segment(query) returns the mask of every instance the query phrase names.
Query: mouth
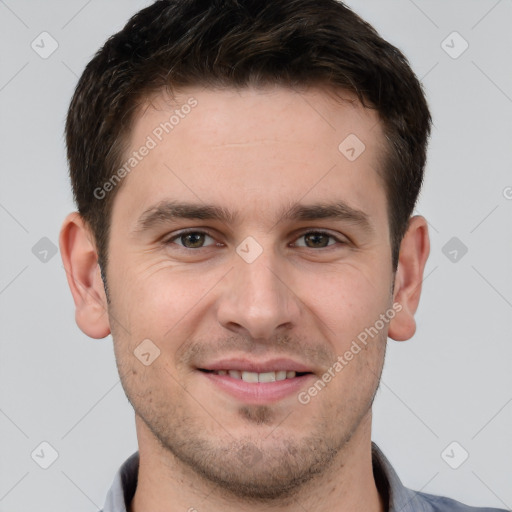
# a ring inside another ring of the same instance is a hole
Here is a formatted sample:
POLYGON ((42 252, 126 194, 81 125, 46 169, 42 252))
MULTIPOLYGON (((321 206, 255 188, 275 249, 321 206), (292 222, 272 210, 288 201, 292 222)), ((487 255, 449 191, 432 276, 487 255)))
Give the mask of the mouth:
POLYGON ((240 370, 214 370, 198 369, 204 372, 222 376, 228 376, 233 379, 241 380, 250 383, 265 383, 276 382, 303 376, 312 372, 299 372, 288 370, 284 370, 261 372, 260 373, 256 372, 240 370))
POLYGON ((244 404, 257 404, 274 403, 283 399, 296 396, 299 392, 315 375, 312 370, 302 364, 288 360, 277 360, 258 363, 241 359, 237 360, 226 360, 196 368, 217 390, 244 404))

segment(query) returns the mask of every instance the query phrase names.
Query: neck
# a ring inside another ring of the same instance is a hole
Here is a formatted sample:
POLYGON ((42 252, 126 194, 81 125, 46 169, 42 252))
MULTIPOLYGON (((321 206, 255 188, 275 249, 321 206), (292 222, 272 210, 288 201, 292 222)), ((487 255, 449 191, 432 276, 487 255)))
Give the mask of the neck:
POLYGON ((137 488, 128 512, 167 512, 178 510, 193 512, 204 510, 211 512, 295 512, 297 508, 314 512, 337 511, 364 512, 387 512, 383 498, 378 492, 373 473, 371 450, 371 410, 357 430, 339 453, 327 470, 304 485, 293 497, 277 502, 247 502, 228 494, 184 464, 160 446, 140 418, 136 419, 140 461, 137 488))

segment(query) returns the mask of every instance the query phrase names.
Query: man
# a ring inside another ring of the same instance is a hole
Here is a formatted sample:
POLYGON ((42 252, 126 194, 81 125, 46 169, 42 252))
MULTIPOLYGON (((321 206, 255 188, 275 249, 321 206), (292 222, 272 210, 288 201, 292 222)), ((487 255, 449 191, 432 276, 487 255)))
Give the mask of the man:
POLYGON ((478 510, 449 499, 407 490, 371 437, 372 404, 383 368, 387 337, 400 341, 412 338, 429 243, 426 219, 411 215, 422 183, 431 118, 422 88, 403 55, 343 4, 330 0, 216 0, 164 0, 142 10, 98 52, 82 74, 69 110, 66 129, 71 179, 78 211, 67 216, 60 235, 61 252, 76 307, 76 321, 85 334, 98 339, 112 333, 119 374, 126 394, 134 408, 139 450, 124 463, 107 497, 104 512, 219 511, 449 511, 478 510))

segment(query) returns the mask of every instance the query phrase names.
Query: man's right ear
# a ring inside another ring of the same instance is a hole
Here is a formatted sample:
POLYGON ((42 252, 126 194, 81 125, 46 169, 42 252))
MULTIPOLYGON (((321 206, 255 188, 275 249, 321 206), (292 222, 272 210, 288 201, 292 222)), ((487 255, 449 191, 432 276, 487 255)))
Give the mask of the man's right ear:
POLYGON ((98 339, 106 337, 111 332, 109 322, 107 310, 107 300, 98 262, 98 257, 92 235, 85 222, 78 212, 73 212, 67 216, 61 228, 59 242, 61 255, 68 282, 75 304, 75 319, 78 326, 84 333, 90 337, 98 339))

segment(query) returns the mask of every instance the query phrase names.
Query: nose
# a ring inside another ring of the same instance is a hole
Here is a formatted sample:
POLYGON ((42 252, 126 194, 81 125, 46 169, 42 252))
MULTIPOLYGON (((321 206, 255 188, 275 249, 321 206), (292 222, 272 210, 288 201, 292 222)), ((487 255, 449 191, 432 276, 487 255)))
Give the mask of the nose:
POLYGON ((290 276, 284 270, 284 262, 277 262, 277 256, 270 250, 264 250, 256 260, 249 263, 236 254, 234 268, 225 278, 217 309, 218 321, 223 327, 239 335, 256 340, 269 341, 272 337, 290 330, 297 325, 300 313, 300 302, 294 291, 290 276))

